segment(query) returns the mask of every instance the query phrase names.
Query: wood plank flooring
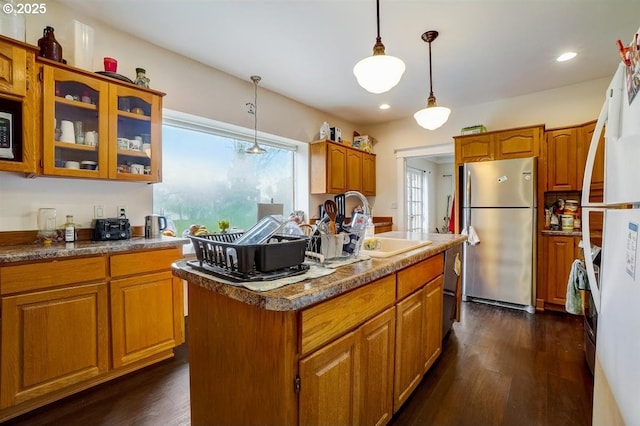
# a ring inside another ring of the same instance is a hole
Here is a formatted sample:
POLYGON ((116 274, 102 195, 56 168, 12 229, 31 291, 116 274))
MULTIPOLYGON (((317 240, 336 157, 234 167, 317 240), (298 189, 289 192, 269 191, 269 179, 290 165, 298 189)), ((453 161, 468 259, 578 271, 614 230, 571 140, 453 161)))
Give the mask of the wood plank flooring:
MULTIPOLYGON (((408 401, 393 418, 390 425, 589 425, 591 420, 593 382, 582 353, 583 326, 581 317, 548 312, 531 315, 524 312, 475 303, 463 303, 461 322, 456 324, 443 345, 443 353, 408 401)), ((183 344, 172 359, 49 405, 5 423, 11 425, 190 425, 189 403, 188 350, 183 344)))

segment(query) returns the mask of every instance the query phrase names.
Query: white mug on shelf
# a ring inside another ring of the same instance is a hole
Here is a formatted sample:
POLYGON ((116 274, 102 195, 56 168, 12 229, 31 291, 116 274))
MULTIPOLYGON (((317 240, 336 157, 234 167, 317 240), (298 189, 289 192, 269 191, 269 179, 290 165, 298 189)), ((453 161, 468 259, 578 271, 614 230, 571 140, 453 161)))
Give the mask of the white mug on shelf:
POLYGON ((137 151, 141 151, 142 147, 142 139, 139 137, 134 138, 136 139, 129 139, 129 149, 132 150, 137 151))
POLYGON ((131 173, 136 174, 144 174, 144 165, 140 164, 131 164, 131 173))
POLYGON ((96 146, 97 142, 97 132, 95 131, 88 131, 85 133, 84 144, 90 146, 96 146))

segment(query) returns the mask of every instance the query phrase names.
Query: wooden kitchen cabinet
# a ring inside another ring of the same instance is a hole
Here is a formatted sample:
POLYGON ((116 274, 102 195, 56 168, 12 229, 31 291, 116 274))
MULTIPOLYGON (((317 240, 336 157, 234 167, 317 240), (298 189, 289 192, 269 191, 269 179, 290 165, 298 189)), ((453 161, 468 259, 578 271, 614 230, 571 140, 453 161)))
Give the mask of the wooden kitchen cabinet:
POLYGON ((340 424, 360 424, 359 418, 360 412, 359 406, 362 391, 359 378, 360 372, 360 360, 358 338, 358 332, 351 332, 300 361, 299 371, 300 381, 305 384, 301 388, 300 397, 299 423, 305 425, 340 424))
POLYGON ((354 331, 340 338, 301 360, 299 370, 300 380, 303 385, 300 392, 300 424, 359 424, 368 425, 387 424, 393 413, 393 399, 392 401, 395 332, 395 308, 389 308, 354 331))
POLYGON ((36 142, 37 136, 37 117, 36 104, 37 94, 34 75, 36 48, 7 37, 0 36, 0 129, 7 128, 7 140, 0 140, 0 171, 18 172, 33 176, 37 171, 38 146, 36 142))
POLYGON ((109 87, 107 82, 66 69, 46 65, 42 67, 43 89, 43 125, 42 168, 44 174, 69 177, 100 178, 108 178, 108 150, 109 146, 108 139, 108 93, 109 87), (98 133, 98 138, 93 145, 79 143, 77 123, 82 123, 83 132, 93 131, 98 133), (98 165, 96 170, 73 169, 65 167, 67 161, 74 161, 79 164, 83 161, 93 161, 98 165), (72 132, 61 132, 69 125, 72 132), (86 102, 80 101, 81 97, 85 97, 86 102))
POLYGON ((330 141, 323 140, 310 143, 310 185, 312 194, 334 194, 343 193, 350 190, 361 192, 365 195, 375 195, 376 186, 375 179, 375 156, 376 155, 330 141))
POLYGON ((469 162, 475 162, 517 158, 536 157, 539 155, 544 126, 539 125, 535 126, 503 130, 476 134, 464 135, 454 137, 455 149, 455 160, 458 165, 469 162))
POLYGON ((346 186, 347 190, 355 190, 361 192, 363 181, 363 152, 350 149, 346 153, 346 168, 347 184, 346 186))
POLYGON ((42 173, 46 175, 128 181, 157 182, 161 180, 161 109, 163 93, 141 88, 103 76, 63 65, 56 62, 38 58, 40 66, 42 101, 42 173), (96 169, 76 169, 66 167, 68 161, 81 163, 89 161, 98 164, 96 169), (73 122, 75 140, 69 133, 61 130, 68 125, 73 122), (134 142, 137 137, 141 142, 134 142))
POLYGON ((393 414, 393 396, 395 348, 395 308, 389 308, 381 314, 364 324, 360 329, 360 337, 361 347, 360 352, 361 360, 360 364, 361 370, 360 378, 362 382, 360 389, 362 389, 360 420, 360 424, 373 425, 382 425, 388 423, 393 414))
POLYGON ((422 377, 441 353, 444 256, 438 255, 399 271, 397 275, 398 297, 404 299, 397 303, 396 314, 396 348, 394 399, 394 413, 398 410, 418 385, 422 377))
POLYGON ((362 187, 361 193, 366 196, 372 196, 376 194, 376 158, 375 154, 363 152, 363 156, 362 161, 363 161, 362 168, 363 172, 362 187))
POLYGON ((162 97, 158 94, 127 86, 112 84, 109 91, 109 129, 113 130, 110 134, 109 146, 114 149, 109 150, 109 178, 119 180, 160 182, 162 178, 161 171, 161 155, 162 97), (142 150, 121 147, 118 138, 131 139, 138 137, 146 144, 142 150), (138 174, 129 166, 133 164, 141 164, 145 169, 144 174, 138 174))
POLYGON ((441 275, 427 284, 424 291, 425 307, 424 330, 423 341, 425 357, 424 371, 426 372, 436 360, 439 356, 442 350, 442 340, 443 300, 443 289, 444 277, 441 275))
MULTIPOLYGON (((586 164, 589 148, 596 124, 596 121, 581 125, 578 129, 577 159, 577 185, 579 190, 582 190, 583 186, 584 171, 586 164)), ((592 172, 590 191, 590 202, 603 202, 604 178, 604 131, 600 137, 600 141, 597 149, 592 172)))
POLYGON ((170 271, 172 262, 182 257, 179 248, 110 255, 110 264, 112 279, 110 287, 110 295, 113 367, 118 368, 158 354, 163 353, 184 342, 184 322, 182 281, 174 277, 170 271))
MULTIPOLYGON (((590 143, 595 127, 595 122, 590 122, 581 125, 558 129, 548 130, 546 134, 547 179, 546 191, 578 191, 582 190, 584 171, 590 143)), ((597 151, 592 174, 591 187, 592 194, 591 201, 601 201, 604 184, 604 143, 602 139, 597 151)))
POLYGON ((578 257, 577 244, 581 238, 570 236, 544 236, 546 253, 546 275, 545 279, 547 294, 546 302, 551 304, 558 305, 564 310, 566 298, 567 284, 573 261, 578 257))
POLYGON ((422 288, 397 304, 396 321, 396 338, 394 402, 394 412, 396 412, 408 398, 419 383, 424 372, 425 361, 424 357, 425 353, 423 341, 424 337, 424 322, 426 314, 424 292, 424 288, 422 288))
POLYGON ((562 129, 552 130, 546 132, 547 153, 547 191, 569 191, 578 190, 577 172, 578 168, 577 159, 577 142, 578 132, 577 128, 566 128, 562 129))
POLYGON ((0 334, 0 421, 172 356, 174 347, 184 342, 183 282, 171 274, 171 264, 182 257, 180 246, 152 250, 123 252, 98 256, 57 258, 52 260, 3 264, 0 268, 0 334))
POLYGON ((109 368, 108 315, 109 316, 106 268, 104 258, 98 257, 44 262, 0 267, 2 302, 2 344, 0 352, 0 382, 1 386, 0 409, 4 409, 55 393, 59 392, 106 373, 109 368), (82 274, 86 269, 92 271, 86 275, 82 274))

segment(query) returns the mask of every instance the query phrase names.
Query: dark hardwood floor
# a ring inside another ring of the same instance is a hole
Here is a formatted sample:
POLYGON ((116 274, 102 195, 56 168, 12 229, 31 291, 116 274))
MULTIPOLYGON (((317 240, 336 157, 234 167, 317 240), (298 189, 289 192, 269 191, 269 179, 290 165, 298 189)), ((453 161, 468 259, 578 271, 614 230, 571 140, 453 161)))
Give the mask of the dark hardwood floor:
MULTIPOLYGON (((475 303, 463 303, 462 318, 443 343, 443 353, 408 401, 392 419, 392 425, 590 425, 593 381, 586 364, 582 350, 583 327, 581 317, 549 312, 532 315, 519 311, 475 303)), ((7 422, 7 425, 190 425, 189 399, 188 356, 186 344, 177 349, 174 358, 125 377, 83 392, 7 422)))

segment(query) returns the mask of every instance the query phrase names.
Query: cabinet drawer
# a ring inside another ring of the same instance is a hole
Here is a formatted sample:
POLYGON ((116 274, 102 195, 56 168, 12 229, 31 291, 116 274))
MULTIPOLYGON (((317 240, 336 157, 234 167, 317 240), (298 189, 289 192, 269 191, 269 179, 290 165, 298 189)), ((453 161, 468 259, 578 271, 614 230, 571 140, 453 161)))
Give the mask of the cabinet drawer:
POLYGON ((398 290, 398 300, 403 298, 434 278, 443 273, 444 269, 444 255, 442 252, 441 254, 434 256, 419 263, 411 266, 398 272, 398 280, 397 284, 398 290))
POLYGON ((335 338, 372 317, 394 303, 395 297, 395 275, 389 275, 360 288, 305 310, 301 314, 302 346, 300 351, 304 354, 335 338))
POLYGON ((117 254, 110 256, 110 266, 111 276, 115 277, 166 270, 170 269, 171 264, 182 257, 180 248, 172 248, 168 249, 130 253, 117 254))
POLYGON ((98 281, 104 281, 106 277, 106 261, 104 256, 62 260, 55 260, 47 262, 41 262, 11 266, 0 267, 0 293, 4 295, 19 292, 35 290, 76 283, 98 281))

